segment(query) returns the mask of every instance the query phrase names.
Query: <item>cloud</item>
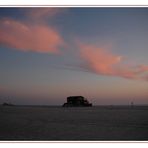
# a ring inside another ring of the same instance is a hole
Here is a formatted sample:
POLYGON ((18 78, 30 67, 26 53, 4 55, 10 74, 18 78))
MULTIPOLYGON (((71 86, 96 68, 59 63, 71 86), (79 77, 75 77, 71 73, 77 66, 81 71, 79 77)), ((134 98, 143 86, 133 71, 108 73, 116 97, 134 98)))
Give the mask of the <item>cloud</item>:
POLYGON ((44 7, 42 8, 29 8, 25 9, 28 10, 24 12, 26 12, 26 17, 31 19, 34 20, 39 21, 43 20, 41 21, 46 21, 46 20, 51 18, 65 11, 67 9, 63 8, 52 8, 44 7))
POLYGON ((56 53, 59 51, 59 47, 65 44, 61 37, 57 30, 52 27, 46 25, 40 24, 29 24, 24 22, 16 21, 12 19, 4 19, 0 21, 0 44, 11 48, 15 48, 22 51, 31 51, 47 53, 56 53))
POLYGON ((123 64, 124 60, 124 57, 120 55, 116 55, 110 52, 106 49, 98 47, 91 45, 79 43, 78 45, 80 49, 80 55, 83 61, 84 59, 85 63, 83 66, 83 68, 88 70, 88 71, 102 75, 116 76, 124 78, 133 79, 137 79, 148 80, 148 66, 146 65, 135 65, 129 66, 129 64, 123 64))
POLYGON ((0 45, 11 48, 14 48, 21 51, 30 51, 46 53, 56 53, 60 52, 60 47, 66 46, 66 45, 58 30, 54 27, 48 24, 47 18, 48 19, 50 19, 61 12, 66 9, 52 8, 24 8, 26 9, 21 9, 25 15, 22 20, 15 20, 11 18, 2 18, 0 21, 0 45))

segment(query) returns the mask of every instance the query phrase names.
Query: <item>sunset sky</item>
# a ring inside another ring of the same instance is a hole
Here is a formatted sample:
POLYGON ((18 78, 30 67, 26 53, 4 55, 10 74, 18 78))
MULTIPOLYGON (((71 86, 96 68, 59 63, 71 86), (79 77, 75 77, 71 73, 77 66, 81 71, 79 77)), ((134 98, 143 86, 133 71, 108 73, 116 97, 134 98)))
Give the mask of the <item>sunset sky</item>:
POLYGON ((59 105, 63 104, 68 96, 77 95, 85 96, 89 101, 95 105, 104 104, 110 105, 123 104, 128 105, 132 101, 136 104, 148 104, 148 19, 148 8, 75 8, 49 8, 0 8, 0 104, 4 102, 10 102, 14 104, 29 104, 52 105, 59 105))

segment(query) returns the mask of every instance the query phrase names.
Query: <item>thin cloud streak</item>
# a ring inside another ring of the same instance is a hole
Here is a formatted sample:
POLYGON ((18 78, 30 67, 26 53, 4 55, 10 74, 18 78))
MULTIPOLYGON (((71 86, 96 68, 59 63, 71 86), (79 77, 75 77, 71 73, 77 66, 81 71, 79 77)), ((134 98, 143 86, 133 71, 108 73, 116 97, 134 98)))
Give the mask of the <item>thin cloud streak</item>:
POLYGON ((85 65, 84 63, 83 68, 88 70, 91 72, 96 73, 100 75, 104 75, 121 77, 124 78, 133 79, 148 80, 147 78, 148 76, 148 66, 146 65, 136 65, 131 66, 123 64, 124 58, 124 57, 120 55, 116 55, 110 52, 106 49, 98 47, 91 45, 79 43, 78 45, 80 49, 80 54, 81 58, 85 61, 85 65))
POLYGON ((67 9, 61 8, 63 9, 59 8, 27 8, 27 11, 24 11, 27 13, 25 13, 27 18, 33 20, 33 21, 37 21, 46 22, 47 20, 52 18, 53 17, 54 17, 59 14, 65 11, 67 9))

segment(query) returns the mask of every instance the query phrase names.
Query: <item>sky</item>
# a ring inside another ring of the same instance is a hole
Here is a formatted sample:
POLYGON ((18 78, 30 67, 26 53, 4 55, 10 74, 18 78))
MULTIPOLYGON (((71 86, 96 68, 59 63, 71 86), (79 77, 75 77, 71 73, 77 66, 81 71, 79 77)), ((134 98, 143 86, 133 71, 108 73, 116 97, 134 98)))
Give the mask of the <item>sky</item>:
POLYGON ((62 105, 68 96, 73 96, 82 95, 95 105, 114 105, 119 104, 127 105, 133 102, 136 104, 148 104, 148 61, 147 57, 148 53, 148 8, 116 8, 108 8, 74 7, 56 7, 52 8, 50 7, 42 8, 38 7, 30 8, 24 7, 26 8, 1 8, 0 9, 0 103, 7 102, 20 105, 62 105))

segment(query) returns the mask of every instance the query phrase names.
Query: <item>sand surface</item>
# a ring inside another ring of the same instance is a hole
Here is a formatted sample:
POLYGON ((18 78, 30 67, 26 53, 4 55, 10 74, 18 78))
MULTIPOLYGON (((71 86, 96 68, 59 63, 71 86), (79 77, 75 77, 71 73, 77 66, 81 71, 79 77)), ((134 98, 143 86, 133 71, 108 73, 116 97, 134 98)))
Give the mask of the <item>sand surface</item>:
POLYGON ((56 140, 62 140, 66 141, 73 140, 84 140, 91 141, 98 140, 96 141, 103 140, 148 140, 148 107, 144 106, 136 106, 132 107, 124 106, 109 106, 87 107, 74 107, 70 108, 56 107, 49 107, 13 106, 0 106, 0 140, 47 140, 51 141, 56 140))

